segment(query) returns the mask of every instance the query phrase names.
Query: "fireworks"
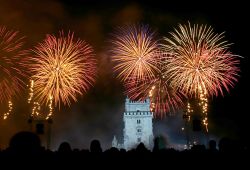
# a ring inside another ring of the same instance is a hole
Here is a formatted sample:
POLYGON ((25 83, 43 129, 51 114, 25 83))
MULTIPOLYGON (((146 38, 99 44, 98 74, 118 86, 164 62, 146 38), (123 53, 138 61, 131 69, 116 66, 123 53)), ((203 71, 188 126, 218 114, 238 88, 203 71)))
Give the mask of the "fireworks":
POLYGON ((77 99, 77 95, 81 95, 88 90, 90 86, 94 83, 95 79, 96 71, 96 61, 94 58, 93 49, 86 42, 79 39, 74 42, 74 34, 69 32, 67 36, 64 36, 64 32, 60 32, 59 38, 53 35, 47 35, 47 38, 43 42, 38 44, 33 51, 34 55, 30 59, 31 66, 30 64, 31 71, 33 75, 32 78, 34 81, 34 98, 39 101, 37 102, 49 104, 53 99, 53 103, 56 105, 61 103, 70 105, 70 101, 72 98, 75 102, 77 99))
POLYGON ((18 31, 14 31, 12 30, 8 31, 5 27, 1 27, 0 25, 0 104, 2 104, 7 101, 8 101, 8 110, 7 112, 3 114, 3 119, 7 119, 13 108, 12 104, 12 100, 14 96, 16 97, 20 92, 23 89, 24 83, 23 81, 26 76, 25 72, 24 74, 24 70, 25 70, 23 66, 24 62, 23 58, 25 54, 23 50, 22 51, 23 41, 24 37, 20 37, 18 34, 18 31))
MULTIPOLYGON (((179 107, 183 105, 182 100, 184 96, 184 95, 176 91, 168 85, 167 77, 166 77, 161 73, 164 73, 162 65, 165 63, 161 60, 165 60, 162 57, 159 61, 157 67, 160 71, 155 74, 153 78, 145 80, 140 81, 129 81, 126 86, 127 91, 126 92, 129 97, 133 100, 145 100, 148 96, 150 99, 150 104, 151 102, 150 108, 152 112, 153 112, 155 117, 159 117, 162 118, 167 115, 165 114, 168 113, 172 113, 178 109, 179 107)), ((159 53, 158 57, 163 55, 160 54, 159 53)))
POLYGON ((8 103, 8 110, 5 114, 4 112, 3 118, 4 120, 8 118, 9 114, 12 112, 13 106, 12 108, 12 103, 10 100, 8 103))
POLYGON ((22 50, 23 42, 24 37, 20 37, 17 31, 9 31, 4 27, 0 27, 0 103, 2 103, 6 101, 10 101, 12 97, 18 95, 23 87, 25 85, 23 81, 25 76, 23 64, 24 63, 23 61, 24 51, 22 50))
MULTIPOLYGON (((44 115, 46 114, 41 114, 41 105, 37 102, 33 100, 34 92, 34 80, 30 80, 30 85, 28 85, 29 87, 29 97, 27 101, 28 103, 33 105, 32 111, 30 117, 32 118, 45 119, 47 120, 52 117, 53 111, 52 101, 53 97, 51 96, 49 96, 49 103, 48 108, 49 106, 49 112, 46 116, 45 118, 44 115)), ((44 109, 43 112, 46 112, 44 109)))
POLYGON ((201 111, 203 115, 203 121, 202 119, 203 123, 204 127, 205 125, 206 132, 208 132, 208 120, 207 116, 208 102, 207 95, 206 91, 202 91, 202 89, 200 85, 199 87, 199 106, 201 107, 201 111))
POLYGON ((48 120, 50 117, 51 119, 51 117, 53 113, 53 106, 52 108, 53 104, 53 96, 50 95, 49 98, 50 99, 49 102, 49 113, 46 117, 45 119, 48 120))
MULTIPOLYGON (((34 89, 33 91, 34 85, 34 80, 30 80, 29 93, 28 103, 31 103, 32 100, 34 95, 34 91, 33 93, 34 89)), ((28 86, 28 85, 27 84, 27 86, 28 86)))
POLYGON ((150 97, 151 105, 151 111, 153 111, 155 116, 163 117, 166 113, 179 107, 182 102, 179 93, 178 93, 170 87, 168 85, 167 78, 163 74, 162 70, 164 62, 163 63, 164 58, 161 51, 159 50, 159 46, 158 41, 156 41, 154 37, 154 33, 150 32, 149 27, 139 26, 133 26, 129 27, 120 28, 118 33, 112 42, 113 46, 112 51, 112 60, 116 63, 115 67, 115 71, 118 72, 118 77, 122 79, 124 82, 126 90, 126 94, 133 100, 144 100, 148 97, 150 97))
POLYGON ((195 25, 192 27, 189 22, 189 26, 184 26, 180 25, 178 31, 177 29, 171 33, 172 37, 170 38, 165 38, 166 44, 162 46, 166 53, 171 54, 171 57, 167 60, 166 69, 165 75, 169 76, 171 80, 171 86, 181 91, 186 94, 193 95, 199 95, 199 88, 202 88, 202 91, 206 91, 209 96, 221 94, 223 95, 223 87, 228 91, 230 86, 234 86, 234 83, 237 81, 239 69, 238 66, 239 62, 238 57, 239 56, 231 54, 228 50, 229 45, 226 41, 222 41, 223 37, 223 34, 217 34, 213 33, 213 29, 211 27, 195 25))
POLYGON ((127 91, 128 96, 132 95, 131 99, 134 100, 134 98, 140 98, 136 100, 143 100, 147 97, 149 97, 151 103, 150 108, 152 112, 153 112, 155 117, 159 117, 162 118, 167 115, 165 114, 168 113, 172 113, 182 105, 182 98, 183 96, 179 93, 175 91, 170 87, 168 85, 164 77, 160 76, 152 80, 142 84, 138 86, 130 86, 127 91))
POLYGON ((156 64, 157 64, 155 54, 158 48, 157 41, 154 40, 154 33, 150 31, 149 27, 143 26, 137 26, 129 26, 118 29, 118 33, 114 37, 112 41, 112 48, 111 53, 112 59, 116 64, 114 68, 117 73, 118 71, 118 77, 122 79, 125 82, 132 78, 133 79, 138 79, 140 80, 146 78, 152 78, 154 75, 154 70, 157 70, 156 64))
POLYGON ((237 80, 239 70, 238 65, 239 63, 238 56, 233 54, 228 51, 229 44, 225 41, 223 41, 223 34, 215 34, 211 27, 195 25, 193 27, 189 22, 188 26, 179 25, 179 30, 175 28, 175 32, 170 33, 172 37, 170 38, 165 38, 166 44, 162 46, 166 53, 170 55, 169 59, 166 62, 165 75, 168 75, 171 81, 171 86, 187 95, 198 97, 199 106, 203 119, 203 123, 208 133, 208 120, 207 116, 208 106, 208 102, 207 97, 215 95, 216 97, 219 93, 223 95, 223 87, 228 91, 230 86, 232 87, 237 80))

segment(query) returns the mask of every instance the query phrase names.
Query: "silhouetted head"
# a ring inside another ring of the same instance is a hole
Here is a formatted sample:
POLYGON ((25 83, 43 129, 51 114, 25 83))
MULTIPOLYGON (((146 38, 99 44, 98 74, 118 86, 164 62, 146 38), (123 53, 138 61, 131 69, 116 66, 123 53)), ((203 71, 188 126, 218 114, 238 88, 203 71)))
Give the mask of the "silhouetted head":
POLYGON ((209 143, 209 149, 212 150, 216 150, 216 141, 214 140, 210 140, 209 143))
POLYGON ((166 139, 162 136, 157 136, 159 137, 155 137, 154 140, 154 146, 153 151, 158 151, 162 149, 165 149, 167 144, 166 139))
POLYGON ((102 152, 102 149, 99 141, 97 140, 92 140, 90 146, 90 151, 95 153, 99 153, 102 152))
POLYGON ((9 148, 13 151, 18 152, 35 152, 40 151, 41 147, 41 142, 39 137, 35 134, 31 132, 23 131, 24 132, 19 132, 12 137, 9 144, 9 148))
POLYGON ((107 153, 116 154, 120 153, 119 152, 119 150, 115 147, 111 147, 110 149, 106 150, 107 153))
POLYGON ((219 142, 219 150, 225 152, 223 151, 227 151, 231 150, 231 146, 232 142, 229 138, 225 137, 221 138, 221 140, 219 142))
POLYGON ((155 137, 157 138, 154 138, 154 145, 153 150, 154 152, 159 151, 159 137, 155 137))
POLYGON ((144 152, 148 151, 144 144, 142 142, 137 146, 136 151, 140 152, 144 152))
POLYGON ((206 149, 205 145, 201 144, 196 144, 198 145, 193 145, 191 149, 192 151, 199 152, 204 152, 206 149))
POLYGON ((126 150, 122 148, 120 149, 120 153, 126 153, 126 150))
POLYGON ((72 150, 70 144, 67 142, 62 142, 59 147, 58 150, 58 152, 65 153, 71 152, 72 150))

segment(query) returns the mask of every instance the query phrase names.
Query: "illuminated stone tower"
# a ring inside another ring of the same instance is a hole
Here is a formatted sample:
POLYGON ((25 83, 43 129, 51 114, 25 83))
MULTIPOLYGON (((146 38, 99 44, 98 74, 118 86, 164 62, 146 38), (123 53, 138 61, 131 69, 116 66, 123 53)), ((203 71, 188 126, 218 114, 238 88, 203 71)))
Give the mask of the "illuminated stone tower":
POLYGON ((132 101, 127 98, 126 97, 125 107, 125 111, 123 116, 124 126, 123 133, 124 141, 123 139, 123 144, 118 144, 118 143, 115 137, 114 138, 112 144, 113 147, 121 148, 121 147, 127 150, 134 148, 141 142, 143 142, 145 146, 149 149, 152 149, 153 145, 153 137, 154 139, 153 132, 152 121, 153 115, 151 111, 150 113, 150 103, 149 99, 146 100, 141 102, 133 101, 132 101))

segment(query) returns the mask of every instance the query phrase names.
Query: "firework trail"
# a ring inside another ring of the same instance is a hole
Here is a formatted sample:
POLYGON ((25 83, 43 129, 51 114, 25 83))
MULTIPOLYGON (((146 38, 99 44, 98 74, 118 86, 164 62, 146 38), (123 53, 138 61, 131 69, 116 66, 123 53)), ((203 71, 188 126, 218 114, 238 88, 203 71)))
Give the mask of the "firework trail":
POLYGON ((93 49, 86 42, 79 39, 74 41, 74 33, 69 32, 67 36, 64 36, 64 32, 60 32, 59 37, 52 35, 47 35, 46 39, 41 43, 38 44, 32 51, 34 54, 29 58, 30 62, 30 68, 32 73, 35 86, 34 87, 34 95, 35 99, 40 103, 45 103, 47 104, 52 102, 57 106, 61 101, 65 105, 70 105, 70 99, 77 101, 77 95, 83 95, 90 87, 94 83, 96 74, 96 61, 94 58, 93 49))
POLYGON ((53 97, 51 96, 49 96, 49 105, 48 103, 49 112, 50 113, 46 114, 46 117, 44 116, 47 111, 43 110, 42 111, 43 114, 41 114, 41 105, 37 102, 33 100, 34 92, 34 80, 31 79, 30 82, 29 86, 28 84, 29 90, 29 96, 27 100, 27 104, 28 103, 32 105, 32 110, 30 116, 30 118, 34 119, 34 118, 42 120, 43 119, 47 120, 51 118, 53 114, 53 97))

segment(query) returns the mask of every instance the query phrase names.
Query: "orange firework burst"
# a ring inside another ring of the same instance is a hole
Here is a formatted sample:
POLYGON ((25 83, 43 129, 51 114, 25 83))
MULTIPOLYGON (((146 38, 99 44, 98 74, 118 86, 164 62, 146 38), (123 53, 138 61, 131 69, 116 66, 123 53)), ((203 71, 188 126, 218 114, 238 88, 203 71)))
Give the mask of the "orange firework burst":
POLYGON ((126 90, 126 94, 133 100, 139 100, 143 101, 148 97, 150 97, 151 107, 151 111, 153 111, 155 116, 164 117, 168 111, 169 112, 178 108, 182 102, 179 94, 174 90, 168 86, 167 78, 162 73, 162 68, 164 58, 162 54, 159 50, 159 45, 157 40, 155 40, 154 33, 150 31, 149 27, 141 26, 130 26, 120 28, 118 33, 112 41, 113 47, 111 51, 113 60, 116 64, 115 71, 118 72, 118 77, 124 81, 126 90))
POLYGON ((163 118, 168 113, 174 113, 179 107, 183 105, 182 98, 185 97, 184 95, 170 87, 168 82, 168 78, 162 74, 164 73, 163 69, 164 61, 168 58, 163 57, 162 53, 158 53, 158 58, 159 56, 157 67, 159 71, 154 73, 154 77, 150 79, 141 79, 139 82, 138 79, 134 80, 131 79, 126 85, 126 92, 129 97, 133 100, 145 100, 148 96, 150 99, 150 107, 152 112, 154 112, 154 116, 157 117, 163 118))
POLYGON ((118 72, 118 77, 122 79, 125 83, 129 79, 133 78, 140 79, 147 77, 150 78, 154 76, 154 70, 157 70, 156 64, 157 64, 155 57, 158 46, 157 41, 154 40, 154 34, 149 28, 145 26, 140 26, 135 25, 123 27, 118 29, 118 33, 114 35, 112 42, 112 47, 111 52, 112 60, 116 63, 115 67, 115 71, 118 72))
POLYGON ((169 58, 166 62, 165 75, 168 75, 171 81, 171 86, 178 90, 179 90, 188 95, 193 96, 198 98, 200 108, 203 119, 203 123, 208 133, 208 120, 207 116, 208 108, 208 102, 207 97, 215 95, 216 97, 219 93, 223 95, 223 87, 228 91, 230 86, 232 87, 237 80, 239 69, 239 56, 231 54, 228 50, 229 44, 225 41, 223 41, 223 34, 215 34, 211 27, 195 25, 193 27, 189 22, 188 26, 179 25, 179 30, 175 28, 175 32, 169 33, 173 36, 170 38, 165 38, 166 43, 163 48, 167 54, 171 54, 169 58))
POLYGON ((4 102, 6 102, 10 101, 13 96, 15 96, 20 93, 24 86, 25 85, 23 81, 26 76, 24 72, 23 62, 24 54, 25 54, 23 50, 22 51, 23 41, 24 37, 20 37, 18 34, 18 31, 14 31, 12 30, 8 31, 5 27, 1 27, 0 25, 0 104, 4 102))
POLYGON ((234 86, 234 84, 237 80, 238 76, 239 68, 238 69, 239 60, 237 55, 234 55, 228 51, 229 44, 225 41, 221 41, 224 37, 223 34, 215 34, 211 27, 195 25, 193 27, 189 22, 188 26, 179 25, 179 29, 175 29, 175 32, 169 33, 173 36, 170 38, 165 38, 166 44, 162 46, 166 53, 171 54, 171 57, 166 62, 165 75, 168 75, 171 80, 171 86, 187 94, 192 95, 199 95, 199 90, 201 87, 201 91, 206 91, 209 96, 215 95, 217 96, 220 92, 223 96, 223 87, 228 91, 230 86, 234 86))
POLYGON ((96 71, 96 61, 94 58, 93 49, 86 42, 79 39, 74 42, 74 34, 69 32, 67 36, 64 36, 64 32, 60 32, 59 38, 53 35, 47 35, 47 38, 43 42, 38 44, 33 51, 34 55, 30 59, 31 64, 30 68, 33 75, 32 78, 34 81, 34 97, 41 103, 49 103, 51 99, 53 99, 53 103, 60 106, 61 100, 65 104, 70 105, 70 99, 77 100, 77 95, 81 95, 88 90, 90 86, 94 83, 95 79, 96 71))

